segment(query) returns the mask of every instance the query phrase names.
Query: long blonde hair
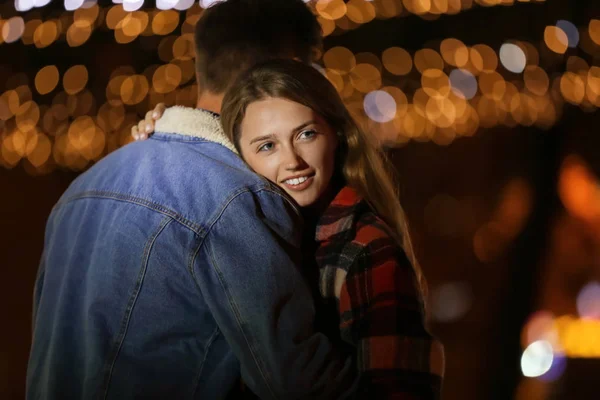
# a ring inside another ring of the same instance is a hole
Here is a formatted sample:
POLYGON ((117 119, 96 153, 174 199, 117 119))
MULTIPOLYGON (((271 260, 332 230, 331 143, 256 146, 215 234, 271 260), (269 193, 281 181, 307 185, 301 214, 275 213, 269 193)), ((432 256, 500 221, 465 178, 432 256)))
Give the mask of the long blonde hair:
POLYGON ((312 67, 297 61, 279 59, 265 62, 254 67, 240 77, 232 87, 226 92, 221 109, 221 120, 225 133, 239 151, 240 127, 249 104, 269 97, 285 99, 296 102, 310 108, 326 120, 338 135, 337 167, 343 175, 346 184, 353 188, 391 228, 394 239, 404 250, 412 264, 424 302, 427 291, 427 286, 419 264, 414 253, 407 222, 396 191, 392 174, 393 169, 388 159, 359 127, 348 111, 334 87, 319 71, 312 67))

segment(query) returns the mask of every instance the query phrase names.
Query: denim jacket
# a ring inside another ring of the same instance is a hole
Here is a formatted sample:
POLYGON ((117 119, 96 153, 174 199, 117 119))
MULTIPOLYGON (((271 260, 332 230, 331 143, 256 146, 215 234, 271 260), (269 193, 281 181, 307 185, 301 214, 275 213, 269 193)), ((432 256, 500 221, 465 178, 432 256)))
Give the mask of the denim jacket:
POLYGON ((44 250, 34 290, 33 339, 27 375, 27 399, 223 399, 237 387, 240 376, 254 393, 263 399, 342 398, 353 390, 356 380, 350 360, 336 353, 326 336, 314 331, 314 304, 300 264, 299 210, 272 184, 251 172, 222 133, 218 117, 205 111, 176 107, 167 110, 150 140, 132 143, 110 154, 75 180, 54 208, 47 222, 44 250))

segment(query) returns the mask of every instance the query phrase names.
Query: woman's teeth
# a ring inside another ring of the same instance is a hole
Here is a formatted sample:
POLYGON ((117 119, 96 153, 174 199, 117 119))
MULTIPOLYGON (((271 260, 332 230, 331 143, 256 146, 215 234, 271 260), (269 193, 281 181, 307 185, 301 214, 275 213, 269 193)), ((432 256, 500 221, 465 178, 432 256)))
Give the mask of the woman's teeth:
POLYGON ((285 181, 284 182, 284 183, 292 185, 298 185, 304 182, 309 178, 307 177, 301 177, 299 178, 289 179, 285 181))

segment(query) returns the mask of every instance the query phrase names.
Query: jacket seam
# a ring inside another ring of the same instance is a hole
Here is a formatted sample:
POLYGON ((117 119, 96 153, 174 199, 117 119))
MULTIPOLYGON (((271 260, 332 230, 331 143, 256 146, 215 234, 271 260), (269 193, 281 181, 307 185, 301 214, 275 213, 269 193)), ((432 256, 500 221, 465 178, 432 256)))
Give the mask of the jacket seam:
POLYGON ((152 248, 159 235, 173 219, 169 217, 165 217, 151 238, 146 244, 144 251, 142 267, 140 270, 133 292, 129 297, 129 299, 117 338, 109 356, 109 360, 105 367, 107 369, 102 390, 104 393, 103 398, 106 400, 108 397, 109 389, 115 365, 119 354, 124 342, 128 329, 129 324, 135 304, 140 293, 146 273, 149 259, 152 248))
POLYGON ((200 225, 184 217, 173 210, 156 203, 137 197, 109 191, 86 191, 75 195, 71 196, 58 202, 55 207, 57 209, 70 202, 87 198, 101 198, 127 202, 139 205, 160 213, 169 217, 184 226, 188 228, 198 235, 205 233, 205 229, 200 225))

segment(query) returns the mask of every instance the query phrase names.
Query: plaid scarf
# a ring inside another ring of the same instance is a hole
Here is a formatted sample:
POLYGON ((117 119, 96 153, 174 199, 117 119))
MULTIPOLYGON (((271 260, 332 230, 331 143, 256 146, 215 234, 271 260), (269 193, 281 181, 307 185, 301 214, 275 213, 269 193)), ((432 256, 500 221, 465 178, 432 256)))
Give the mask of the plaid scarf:
POLYGON ((426 331, 421 304, 421 296, 412 266, 403 250, 392 237, 390 229, 350 187, 343 187, 321 217, 317 225, 316 236, 317 245, 316 260, 320 272, 319 289, 325 303, 336 306, 339 313, 339 332, 342 340, 355 347, 357 365, 361 375, 357 398, 414 400, 415 399, 440 399, 444 362, 443 346, 426 331))

